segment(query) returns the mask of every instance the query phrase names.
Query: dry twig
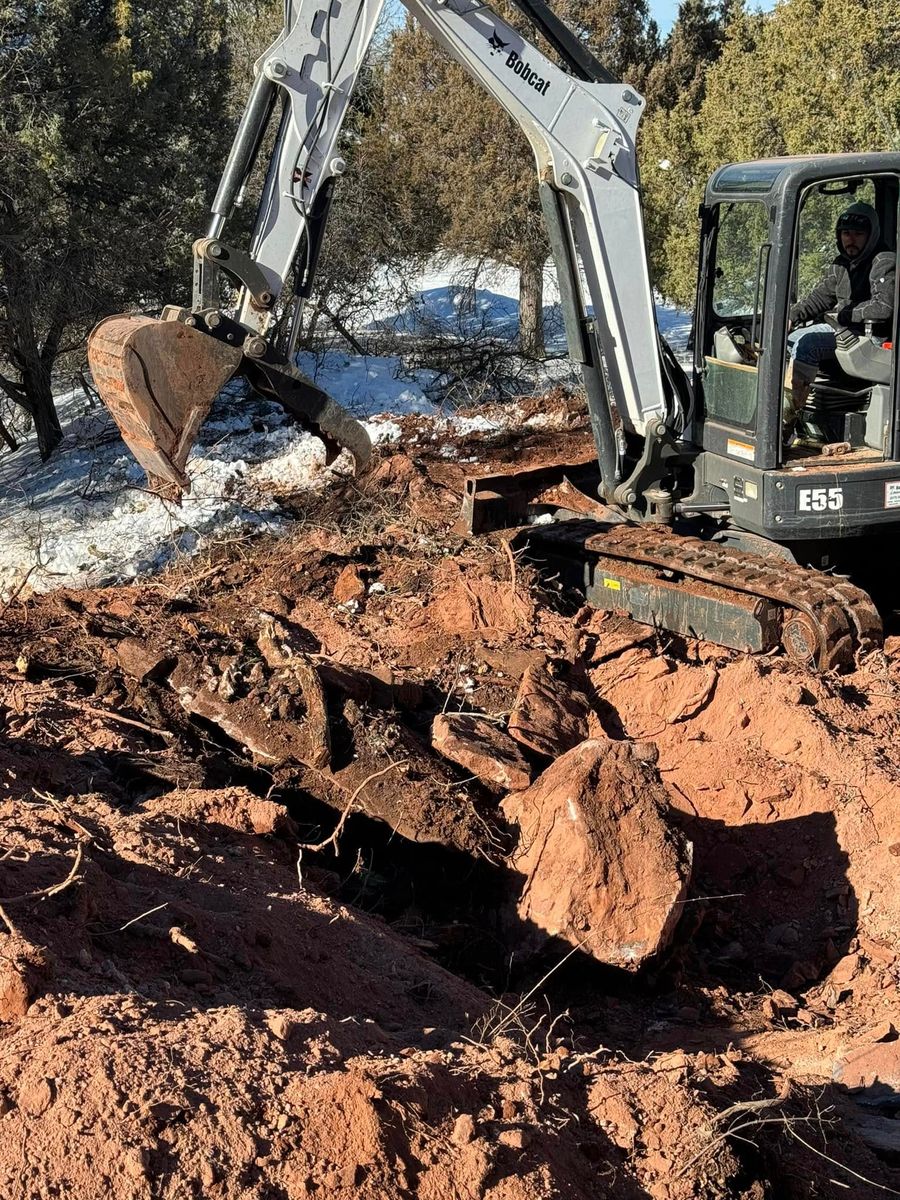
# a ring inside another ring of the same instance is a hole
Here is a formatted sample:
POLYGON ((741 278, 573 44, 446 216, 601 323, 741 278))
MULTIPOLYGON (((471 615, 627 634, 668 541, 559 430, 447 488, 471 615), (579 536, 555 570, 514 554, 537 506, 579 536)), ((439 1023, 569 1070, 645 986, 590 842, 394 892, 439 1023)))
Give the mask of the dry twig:
POLYGON ((113 932, 122 932, 146 917, 168 907, 168 901, 167 901, 136 916, 113 932))
POLYGON ((332 844, 336 855, 338 852, 338 845, 337 840, 350 814, 357 799, 369 783, 387 774, 392 770, 407 766, 409 760, 402 761, 391 763, 387 767, 368 776, 356 789, 350 797, 333 832, 329 837, 318 843, 301 843, 298 848, 301 852, 307 850, 314 852, 321 851, 332 844))
POLYGON ((2 618, 24 589, 37 566, 35 562, 29 568, 19 583, 6 601, 0 608, 0 618, 2 618))
POLYGON ((844 1164, 826 1154, 802 1138, 790 1124, 787 1127, 787 1132, 808 1149, 826 1161, 837 1167, 851 1176, 863 1182, 869 1186, 889 1194, 900 1196, 900 1191, 874 1181, 853 1170, 844 1164))
POLYGON ((4 908, 0 904, 0 917, 7 926, 9 934, 15 936, 22 936, 19 930, 9 917, 4 908))
POLYGON ((12 897, 0 897, 0 906, 18 903, 33 899, 46 898, 58 894, 75 882, 83 859, 83 842, 78 842, 73 864, 67 876, 62 881, 44 888, 12 897))
POLYGON ((111 711, 97 708, 82 704, 71 705, 78 708, 87 715, 112 720, 122 724, 130 726, 157 736, 166 737, 172 737, 171 731, 154 727, 132 718, 125 717, 111 711))

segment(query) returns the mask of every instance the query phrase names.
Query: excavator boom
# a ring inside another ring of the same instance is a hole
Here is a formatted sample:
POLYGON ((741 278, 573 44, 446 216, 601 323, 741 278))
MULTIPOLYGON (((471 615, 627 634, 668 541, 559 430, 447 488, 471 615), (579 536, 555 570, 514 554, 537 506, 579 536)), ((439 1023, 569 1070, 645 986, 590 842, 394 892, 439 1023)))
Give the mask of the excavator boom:
MULTIPOLYGON (((116 317, 102 323, 89 340, 89 360, 100 392, 136 457, 154 478, 175 491, 189 486, 185 464, 195 435, 222 383, 238 373, 283 403, 331 449, 350 448, 359 468, 369 455, 364 429, 294 366, 304 304, 311 294, 334 183, 346 168, 337 151, 340 130, 381 10, 381 0, 287 0, 284 28, 256 64, 256 78, 213 203, 207 236, 194 243, 194 289, 191 309, 167 309, 160 323, 145 317, 116 317), (223 239, 227 223, 242 194, 272 118, 278 126, 249 249, 243 252, 223 239), (221 283, 237 289, 237 299, 223 307, 221 283)), ((603 497, 620 501, 632 493, 631 481, 621 476, 621 450, 614 431, 612 396, 624 430, 638 438, 660 441, 675 421, 678 401, 666 376, 645 255, 635 140, 644 101, 634 90, 613 80, 541 0, 517 0, 567 64, 564 71, 480 0, 404 0, 413 17, 516 119, 532 146, 561 289, 570 355, 582 367, 598 451, 603 497)))

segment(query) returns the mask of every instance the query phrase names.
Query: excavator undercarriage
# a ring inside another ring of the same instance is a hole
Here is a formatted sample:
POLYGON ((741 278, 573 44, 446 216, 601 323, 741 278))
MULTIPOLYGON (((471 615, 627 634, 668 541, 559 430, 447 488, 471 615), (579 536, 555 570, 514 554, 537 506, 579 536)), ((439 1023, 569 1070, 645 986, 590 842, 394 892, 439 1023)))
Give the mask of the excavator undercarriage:
POLYGON ((620 511, 596 501, 597 471, 595 459, 574 463, 467 479, 458 532, 473 535, 514 528, 513 547, 546 576, 563 580, 596 608, 622 613, 650 626, 753 653, 785 652, 794 661, 819 670, 850 669, 859 656, 881 647, 882 619, 868 594, 842 577, 799 566, 784 548, 752 538, 753 552, 658 525, 629 523, 620 511))

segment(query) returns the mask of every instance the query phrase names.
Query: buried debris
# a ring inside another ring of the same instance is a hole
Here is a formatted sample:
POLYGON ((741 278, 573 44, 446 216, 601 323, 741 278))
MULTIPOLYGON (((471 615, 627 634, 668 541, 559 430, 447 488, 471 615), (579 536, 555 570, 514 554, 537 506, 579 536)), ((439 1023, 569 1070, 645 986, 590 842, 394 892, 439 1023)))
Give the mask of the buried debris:
POLYGON ((403 691, 366 672, 319 663, 302 654, 278 659, 266 645, 265 658, 230 656, 216 662, 183 654, 169 680, 185 710, 215 725, 229 738, 243 746, 260 765, 281 770, 279 780, 287 786, 298 786, 342 813, 350 796, 356 796, 355 810, 382 821, 410 841, 438 843, 491 858, 498 840, 477 813, 450 766, 435 756, 428 745, 389 711, 361 707, 356 697, 393 697, 403 691), (383 767, 402 762, 399 778, 384 777, 383 767), (339 730, 339 750, 332 747, 332 724, 339 730))
POLYGON ((488 718, 470 714, 439 714, 434 720, 432 730, 432 745, 436 751, 475 775, 484 782, 511 791, 527 788, 532 781, 532 771, 516 742, 488 718))
MULTIPOLYGON (((280 654, 269 639, 262 639, 262 657, 180 658, 169 680, 185 709, 213 723, 275 773, 278 786, 300 788, 341 813, 339 830, 353 811, 381 821, 410 842, 438 844, 501 865, 505 847, 513 847, 506 861, 510 894, 524 876, 522 895, 510 902, 536 936, 526 939, 536 951, 550 938, 560 938, 604 963, 635 969, 667 945, 679 915, 690 874, 691 844, 668 822, 668 796, 654 769, 629 742, 582 741, 553 762, 532 785, 532 769, 518 743, 488 718, 473 714, 441 714, 434 719, 431 745, 408 725, 396 701, 400 685, 383 683, 374 674, 299 653, 280 654), (499 806, 481 786, 509 793, 499 806), (462 781, 448 759, 473 774, 462 781), (375 697, 392 707, 377 707, 375 697)), ((563 676, 566 664, 554 665, 554 674, 542 667, 528 671, 520 691, 517 731, 528 729, 531 744, 549 755, 554 738, 566 745, 579 739, 587 724, 588 698, 563 676)), ((336 832, 306 849, 336 848, 336 832)))
POLYGON ((218 670, 208 661, 184 655, 169 679, 184 708, 192 714, 214 723, 230 738, 246 747, 255 759, 267 765, 277 765, 294 759, 317 768, 327 767, 331 758, 329 726, 321 684, 315 670, 301 658, 296 658, 268 675, 261 661, 256 661, 245 674, 237 657, 221 661, 218 670))

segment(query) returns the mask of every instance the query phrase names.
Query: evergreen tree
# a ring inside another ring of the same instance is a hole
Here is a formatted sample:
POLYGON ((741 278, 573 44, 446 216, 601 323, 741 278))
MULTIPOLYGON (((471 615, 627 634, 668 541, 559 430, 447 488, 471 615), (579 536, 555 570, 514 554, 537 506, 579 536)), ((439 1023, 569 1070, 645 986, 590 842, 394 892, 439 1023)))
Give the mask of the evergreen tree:
MULTIPOLYGON (((523 351, 536 355, 543 353, 542 319, 543 271, 549 251, 538 199, 533 151, 516 124, 412 20, 392 37, 385 89, 386 133, 393 147, 396 178, 420 201, 422 244, 436 238, 444 250, 479 259, 492 259, 517 268, 520 274, 520 334, 523 351)), ((568 0, 556 10, 590 46, 610 72, 639 86, 633 75, 647 71, 659 49, 656 28, 648 17, 646 1, 568 0)), ((502 7, 502 15, 521 28, 524 24, 518 12, 502 7)))
POLYGON ((0 183, 0 387, 33 418, 42 456, 47 458, 61 437, 51 390, 51 374, 58 355, 79 347, 94 320, 137 302, 145 307, 185 298, 190 281, 190 251, 221 160, 221 110, 228 93, 228 56, 222 32, 225 27, 225 0, 19 0, 0 0, 0 151, 4 167, 0 183))
POLYGON ((770 14, 749 14, 739 9, 731 23, 722 55, 704 76, 699 107, 686 94, 662 118, 650 120, 642 142, 645 190, 656 211, 667 211, 656 265, 658 283, 667 296, 688 304, 693 298, 696 279, 697 231, 696 213, 708 176, 721 164, 775 155, 889 150, 900 147, 900 0, 885 0, 876 7, 868 0, 784 0, 770 14), (668 160, 667 178, 661 183, 657 163, 668 160))
POLYGON ((643 92, 649 74, 658 60, 661 52, 658 28, 651 18, 646 0, 634 0, 624 3, 619 0, 560 0, 552 5, 558 15, 589 45, 595 56, 613 76, 643 92))
MULTIPOLYGON (((697 155, 694 145, 698 115, 704 99, 708 69, 723 51, 728 14, 735 11, 733 0, 716 3, 711 0, 682 0, 675 24, 665 44, 662 55, 649 74, 647 85, 647 110, 639 143, 648 249, 654 283, 666 295, 672 294, 672 278, 680 270, 685 233, 689 248, 695 246, 697 171, 697 155)), ((679 299, 685 300, 684 290, 679 282, 679 299)))
POLYGON ((646 97, 652 113, 662 108, 667 111, 673 108, 687 90, 692 92, 695 100, 702 99, 702 79, 707 67, 719 57, 724 42, 729 0, 723 4, 710 0, 681 0, 676 20, 659 57, 649 73, 646 88, 646 97))

